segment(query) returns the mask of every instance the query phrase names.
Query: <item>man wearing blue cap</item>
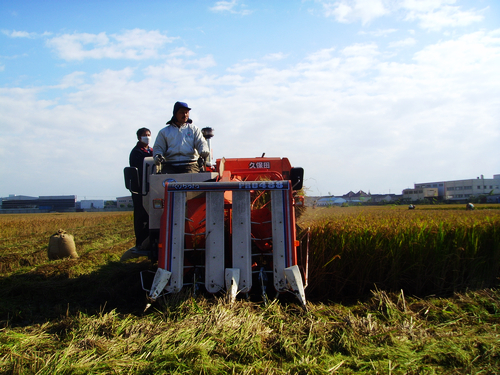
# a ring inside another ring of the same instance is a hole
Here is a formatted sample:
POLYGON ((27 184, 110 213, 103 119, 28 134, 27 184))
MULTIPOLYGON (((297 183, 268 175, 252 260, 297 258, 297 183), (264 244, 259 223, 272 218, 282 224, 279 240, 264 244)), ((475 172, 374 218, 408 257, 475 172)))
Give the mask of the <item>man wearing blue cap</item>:
POLYGON ((153 154, 156 166, 161 166, 162 173, 195 173, 199 172, 199 167, 197 162, 200 156, 204 158, 208 157, 209 153, 208 145, 199 128, 192 124, 192 120, 189 117, 189 111, 191 110, 185 102, 176 102, 174 106, 172 119, 166 123, 168 125, 159 132, 153 147, 153 154))

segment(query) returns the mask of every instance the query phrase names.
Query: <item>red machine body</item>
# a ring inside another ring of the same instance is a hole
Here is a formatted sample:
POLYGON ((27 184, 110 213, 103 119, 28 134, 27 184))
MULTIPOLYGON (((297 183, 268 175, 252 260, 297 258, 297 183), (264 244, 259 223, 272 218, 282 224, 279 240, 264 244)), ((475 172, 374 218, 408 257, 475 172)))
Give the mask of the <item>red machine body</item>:
POLYGON ((299 175, 301 187, 303 170, 299 168, 293 168, 287 158, 251 158, 217 159, 215 167, 216 177, 204 182, 182 182, 180 178, 164 180, 164 198, 158 245, 158 270, 150 297, 155 298, 161 293, 176 293, 189 284, 197 289, 203 286, 209 292, 214 293, 226 290, 234 299, 239 292, 247 293, 257 284, 264 295, 272 283, 276 292, 293 291, 305 305, 304 285, 307 281, 306 265, 300 265, 296 250, 300 243, 297 239, 295 220, 295 204, 304 202, 295 196, 294 186, 299 175))

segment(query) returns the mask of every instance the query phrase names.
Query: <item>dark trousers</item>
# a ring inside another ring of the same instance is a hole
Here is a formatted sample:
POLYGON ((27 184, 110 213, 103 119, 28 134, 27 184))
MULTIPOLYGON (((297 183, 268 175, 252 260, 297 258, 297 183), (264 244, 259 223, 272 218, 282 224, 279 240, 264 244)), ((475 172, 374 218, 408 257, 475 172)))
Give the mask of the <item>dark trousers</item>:
POLYGON ((149 216, 142 204, 142 196, 138 194, 132 194, 133 203, 134 209, 134 229, 136 240, 136 246, 140 248, 142 243, 149 235, 149 216))
POLYGON ((187 164, 179 165, 176 166, 169 163, 163 165, 162 168, 162 173, 172 174, 181 173, 198 173, 200 172, 200 168, 197 162, 187 164))

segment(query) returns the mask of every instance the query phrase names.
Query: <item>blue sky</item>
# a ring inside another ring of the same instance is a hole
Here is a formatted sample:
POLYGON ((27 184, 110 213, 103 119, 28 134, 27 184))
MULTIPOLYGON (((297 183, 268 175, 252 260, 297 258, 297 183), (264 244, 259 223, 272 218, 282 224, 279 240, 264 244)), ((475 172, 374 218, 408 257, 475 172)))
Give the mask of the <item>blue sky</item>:
POLYGON ((210 126, 216 130, 212 143, 215 157, 287 156, 293 165, 304 167, 308 195, 344 194, 351 190, 378 193, 396 193, 419 182, 474 178, 482 174, 487 178, 500 173, 500 3, 492 0, 463 1, 453 0, 163 1, 3 1, 0 9, 0 198, 12 194, 37 196, 75 194, 80 199, 110 199, 127 194, 122 176, 138 127, 150 128, 154 137, 170 117, 174 101, 185 101, 192 107, 191 118, 200 128, 210 126))

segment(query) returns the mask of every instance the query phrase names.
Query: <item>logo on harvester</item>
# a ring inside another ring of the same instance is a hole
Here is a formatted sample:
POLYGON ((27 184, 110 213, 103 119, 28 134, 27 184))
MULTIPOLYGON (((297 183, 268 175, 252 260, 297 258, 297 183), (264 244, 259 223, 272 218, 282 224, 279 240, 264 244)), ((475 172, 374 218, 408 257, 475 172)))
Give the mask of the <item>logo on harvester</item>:
POLYGON ((234 181, 233 182, 219 183, 215 184, 211 183, 173 183, 168 185, 169 191, 177 190, 178 191, 188 191, 192 190, 207 191, 212 191, 245 190, 279 190, 288 189, 289 187, 288 181, 242 181, 238 182, 234 181))
POLYGON ((251 161, 253 162, 249 162, 249 169, 270 169, 270 162, 255 162, 251 161))
POLYGON ((179 190, 195 190, 200 189, 200 185, 198 184, 192 184, 180 183, 176 183, 178 184, 173 184, 173 188, 179 190))
POLYGON ((262 189, 266 190, 271 189, 283 189, 284 185, 283 181, 264 181, 260 182, 240 182, 238 185, 239 189, 262 189))

